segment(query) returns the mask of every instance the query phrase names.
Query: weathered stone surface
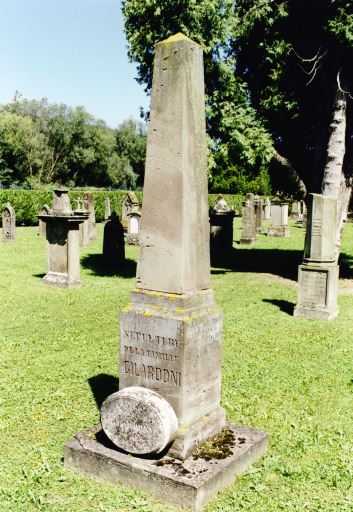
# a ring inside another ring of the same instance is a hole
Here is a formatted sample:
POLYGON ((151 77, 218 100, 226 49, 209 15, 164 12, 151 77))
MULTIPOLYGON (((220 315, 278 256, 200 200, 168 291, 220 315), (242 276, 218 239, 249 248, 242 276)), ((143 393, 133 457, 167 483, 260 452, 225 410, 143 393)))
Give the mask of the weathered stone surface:
POLYGON ((271 202, 271 223, 268 232, 268 236, 275 237, 289 237, 290 233, 288 223, 288 203, 285 203, 276 199, 271 202))
POLYGON ((126 388, 109 396, 104 402, 101 408, 101 422, 104 432, 116 446, 132 454, 143 454, 158 453, 165 449, 174 439, 178 429, 178 420, 172 408, 165 399, 152 390, 135 386, 126 388))
POLYGON ((181 294, 210 288, 210 258, 207 183, 205 109, 203 62, 203 54, 201 46, 180 34, 156 45, 153 80, 151 106, 146 159, 146 167, 140 237, 140 250, 137 268, 137 288, 181 294))
POLYGON ((324 320, 332 320, 338 316, 339 310, 337 302, 339 270, 339 266, 335 264, 335 238, 337 207, 336 199, 317 194, 309 194, 307 199, 308 203, 308 221, 305 242, 303 264, 299 266, 298 280, 299 284, 297 304, 293 312, 294 316, 324 320))
POLYGON ((271 202, 269 198, 267 196, 264 201, 264 220, 270 220, 271 218, 271 202))
POLYGON ((88 236, 89 240, 96 240, 96 222, 94 204, 94 200, 93 193, 88 191, 84 193, 84 208, 89 212, 88 225, 88 236))
POLYGON ((50 215, 39 215, 38 218, 46 223, 46 234, 47 274, 42 278, 42 283, 48 285, 66 288, 75 288, 80 287, 83 283, 80 277, 79 248, 79 227, 80 223, 84 222, 85 216, 81 215, 75 215, 71 208, 67 189, 56 189, 54 192, 54 197, 50 215))
POLYGON ((131 214, 136 214, 141 215, 140 209, 140 205, 137 197, 135 193, 130 190, 124 197, 122 203, 122 211, 121 222, 123 226, 125 232, 128 232, 129 224, 129 218, 131 214))
POLYGON ((3 211, 2 220, 3 235, 2 242, 12 242, 16 241, 16 217, 15 212, 11 204, 9 202, 3 211))
MULTIPOLYGON (((208 290, 192 294, 177 295, 136 289, 131 296, 131 303, 121 312, 120 359, 120 389, 130 386, 150 387, 167 400, 173 408, 177 416, 180 430, 213 412, 217 412, 219 429, 224 425, 224 414, 220 407, 221 365, 222 314, 214 301, 213 291, 208 290)), ((183 458, 188 451, 181 447, 179 457, 183 458)), ((208 418, 204 423, 206 436, 208 418)), ((192 446, 194 442, 187 440, 188 445, 192 446)))
POLYGON ((254 200, 255 216, 255 221, 256 233, 263 233, 265 232, 264 221, 264 204, 262 200, 258 197, 254 200))
POLYGON ((240 245, 252 245, 257 243, 258 241, 256 237, 255 211, 254 204, 254 195, 249 193, 246 197, 245 201, 243 201, 242 216, 243 225, 242 230, 242 235, 240 241, 240 245))
POLYGON ((65 467, 95 479, 117 485, 124 485, 131 488, 138 488, 150 494, 155 498, 184 509, 201 510, 214 496, 218 492, 234 482, 235 478, 246 470, 266 452, 268 445, 268 433, 228 422, 227 426, 231 434, 232 440, 229 444, 230 454, 222 459, 211 458, 211 460, 190 457, 184 461, 178 461, 168 455, 145 458, 132 457, 116 449, 110 448, 102 436, 100 425, 78 434, 64 446, 64 461, 65 467))
POLYGON ((110 218, 106 223, 104 227, 103 250, 103 257, 105 261, 114 265, 118 265, 124 263, 125 259, 125 248, 124 231, 123 227, 118 218, 115 212, 113 212, 110 218))
POLYGON ((106 223, 109 219, 111 215, 111 208, 110 199, 108 195, 105 199, 105 208, 104 219, 104 223, 106 223))
MULTIPOLYGON (((46 235, 46 225, 40 218, 39 221, 39 236, 41 236, 45 237, 46 235)), ((51 213, 51 209, 47 204, 43 205, 39 213, 39 215, 48 215, 51 213)))

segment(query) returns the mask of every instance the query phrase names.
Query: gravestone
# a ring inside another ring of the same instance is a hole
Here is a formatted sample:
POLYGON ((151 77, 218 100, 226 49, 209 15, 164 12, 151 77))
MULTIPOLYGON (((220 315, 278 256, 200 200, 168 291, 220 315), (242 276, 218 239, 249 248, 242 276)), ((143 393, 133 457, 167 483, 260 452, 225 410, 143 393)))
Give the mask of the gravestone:
POLYGON ((94 204, 94 200, 93 193, 88 191, 84 193, 84 199, 83 206, 84 204, 84 209, 89 212, 88 225, 88 235, 89 241, 94 240, 96 240, 96 222, 94 204))
POLYGON ((104 223, 106 223, 109 219, 111 215, 111 208, 110 199, 108 195, 105 199, 105 208, 104 219, 104 223))
POLYGON ((243 220, 242 235, 240 241, 240 245, 255 245, 258 241, 256 237, 255 209, 254 204, 254 195, 250 193, 246 195, 246 199, 242 203, 242 222, 243 220))
POLYGON ((103 247, 103 257, 106 262, 115 265, 119 265, 125 261, 125 250, 124 231, 118 217, 114 211, 108 220, 105 224, 104 228, 103 247))
POLYGON ((132 211, 127 215, 128 223, 128 227, 125 240, 126 245, 139 245, 139 241, 140 223, 141 215, 140 211, 132 211))
POLYGON ((121 222, 126 233, 128 232, 129 216, 134 213, 137 213, 141 214, 140 210, 140 206, 139 202, 135 193, 129 190, 124 197, 122 203, 122 211, 121 222))
POLYGON ((291 212, 290 217, 297 221, 298 221, 301 213, 300 206, 300 202, 298 201, 293 201, 291 209, 291 212))
POLYGON ((233 247, 233 221, 235 214, 234 210, 230 209, 222 195, 223 194, 219 194, 215 201, 214 207, 209 209, 210 233, 210 250, 217 252, 231 250, 233 247))
POLYGON ((271 218, 271 202, 269 198, 267 196, 264 201, 264 220, 270 220, 271 218))
POLYGON ((192 454, 198 445, 221 431, 225 424, 225 411, 220 406, 222 314, 214 300, 214 294, 210 287, 210 259, 207 185, 205 107, 203 68, 203 53, 201 47, 183 35, 179 34, 156 45, 146 160, 146 167, 136 284, 129 303, 121 313, 120 328, 120 353, 119 392, 105 401, 100 412, 102 425, 107 424, 107 435, 119 447, 140 456, 135 458, 112 449, 108 450, 98 442, 91 444, 87 433, 82 433, 65 446, 65 466, 92 476, 102 475, 109 481, 141 488, 161 499, 186 508, 202 508, 217 491, 233 481, 235 476, 263 454, 267 446, 267 434, 228 423, 229 432, 248 443, 246 452, 238 451, 234 440, 234 453, 222 464, 209 465, 203 483, 184 477, 182 472, 171 477, 171 470, 166 467, 171 458, 180 466, 194 468, 189 471, 191 476, 197 473, 192 454), (157 462, 150 464, 154 452, 165 453, 157 462), (154 392, 152 397, 146 390, 154 392))
POLYGON ((85 248, 89 246, 89 219, 90 213, 84 207, 84 200, 81 200, 79 196, 76 201, 77 203, 77 207, 74 211, 75 215, 84 216, 84 221, 79 224, 79 246, 85 248))
POLYGON ((255 225, 256 233, 265 233, 264 220, 264 206, 263 202, 259 196, 254 196, 255 221, 255 225))
MULTIPOLYGON (((46 235, 46 225, 39 217, 39 236, 41 236, 45 237, 46 235)), ((43 205, 39 213, 40 216, 45 215, 49 215, 51 210, 49 206, 45 204, 46 205, 43 205)))
POLYGON ((298 280, 299 284, 297 305, 294 310, 294 316, 324 320, 332 320, 338 316, 339 309, 337 303, 339 268, 335 260, 335 240, 337 209, 337 203, 336 199, 317 194, 309 194, 307 199, 308 203, 308 220, 303 261, 299 268, 298 280))
POLYGON ((277 198, 271 201, 271 223, 268 232, 268 236, 277 237, 289 237, 290 233, 288 223, 288 204, 277 198))
POLYGON ((16 217, 15 212, 11 204, 8 202, 4 210, 3 209, 2 221, 3 235, 2 242, 12 242, 16 241, 16 217))
POLYGON ((37 217, 46 224, 47 273, 42 280, 43 284, 65 288, 75 288, 80 287, 83 283, 80 277, 79 248, 79 225, 84 222, 85 216, 78 214, 74 214, 71 207, 67 189, 60 188, 54 190, 54 197, 50 215, 41 215, 37 217))

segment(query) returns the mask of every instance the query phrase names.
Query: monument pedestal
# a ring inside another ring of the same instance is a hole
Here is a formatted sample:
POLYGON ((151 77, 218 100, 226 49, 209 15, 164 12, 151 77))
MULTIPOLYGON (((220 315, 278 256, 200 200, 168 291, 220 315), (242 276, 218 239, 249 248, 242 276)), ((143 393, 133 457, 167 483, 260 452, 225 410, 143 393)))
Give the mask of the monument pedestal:
POLYGON ((231 250, 233 247, 233 221, 235 214, 235 212, 231 210, 227 211, 217 211, 212 208, 209 213, 210 225, 210 247, 211 251, 220 251, 231 250))
POLYGON ((169 452, 144 458, 125 453, 114 446, 107 438, 99 425, 78 434, 64 446, 64 461, 65 467, 95 479, 115 485, 124 485, 130 488, 137 488, 150 494, 155 498, 184 509, 201 510, 214 496, 218 492, 234 482, 235 478, 244 472, 266 452, 268 447, 268 434, 263 431, 228 422, 226 427, 225 438, 225 450, 216 457, 209 457, 201 454, 192 456, 183 461, 176 460, 169 452))
POLYGON ((339 308, 337 302, 339 269, 339 265, 327 266, 318 266, 301 264, 299 268, 298 283, 299 281, 298 302, 294 309, 293 315, 299 317, 310 318, 322 320, 331 320, 337 317, 339 312, 339 308))
POLYGON ((131 303, 121 312, 120 329, 120 371, 119 386, 121 390, 131 386, 150 387, 169 402, 178 417, 179 430, 171 449, 174 457, 184 459, 189 456, 198 445, 221 430, 225 423, 225 412, 220 407, 221 371, 222 313, 214 301, 213 290, 207 290, 185 294, 172 294, 135 289, 131 295, 131 303))

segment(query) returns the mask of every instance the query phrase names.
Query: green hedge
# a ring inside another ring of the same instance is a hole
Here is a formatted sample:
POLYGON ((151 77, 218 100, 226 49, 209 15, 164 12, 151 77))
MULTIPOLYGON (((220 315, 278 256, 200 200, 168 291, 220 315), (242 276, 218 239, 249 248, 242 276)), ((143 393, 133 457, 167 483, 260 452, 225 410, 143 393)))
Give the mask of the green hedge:
MULTIPOLYGON (((37 216, 44 204, 51 206, 53 198, 53 192, 44 190, 0 190, 0 214, 4 209, 9 201, 16 212, 16 225, 32 226, 38 224, 37 216)), ((104 220, 105 206, 105 197, 110 197, 111 211, 115 211, 121 218, 121 207, 122 201, 127 192, 123 191, 93 191, 95 209, 96 221, 100 222, 104 220)), ((241 202, 245 197, 241 195, 223 194, 223 196, 229 206, 233 207, 241 213, 242 207, 241 202)), ((83 198, 83 191, 73 190, 69 192, 72 209, 76 209, 77 205, 76 201, 79 197, 83 198)), ((208 198, 209 206, 213 206, 217 194, 209 194, 208 198)), ((142 192, 134 192, 140 202, 142 202, 142 192)))

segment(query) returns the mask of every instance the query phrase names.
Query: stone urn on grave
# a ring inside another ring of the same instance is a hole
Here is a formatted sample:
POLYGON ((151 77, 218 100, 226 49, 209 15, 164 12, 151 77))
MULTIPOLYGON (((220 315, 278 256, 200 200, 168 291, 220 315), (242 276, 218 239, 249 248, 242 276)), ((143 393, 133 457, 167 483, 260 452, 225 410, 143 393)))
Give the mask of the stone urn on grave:
POLYGON ((79 225, 84 222, 88 216, 80 212, 72 212, 67 188, 54 189, 54 197, 51 209, 49 215, 38 215, 39 220, 43 221, 46 225, 46 243, 47 265, 47 272, 42 281, 43 284, 65 288, 77 288, 82 286, 83 282, 80 278, 79 249, 79 225))

